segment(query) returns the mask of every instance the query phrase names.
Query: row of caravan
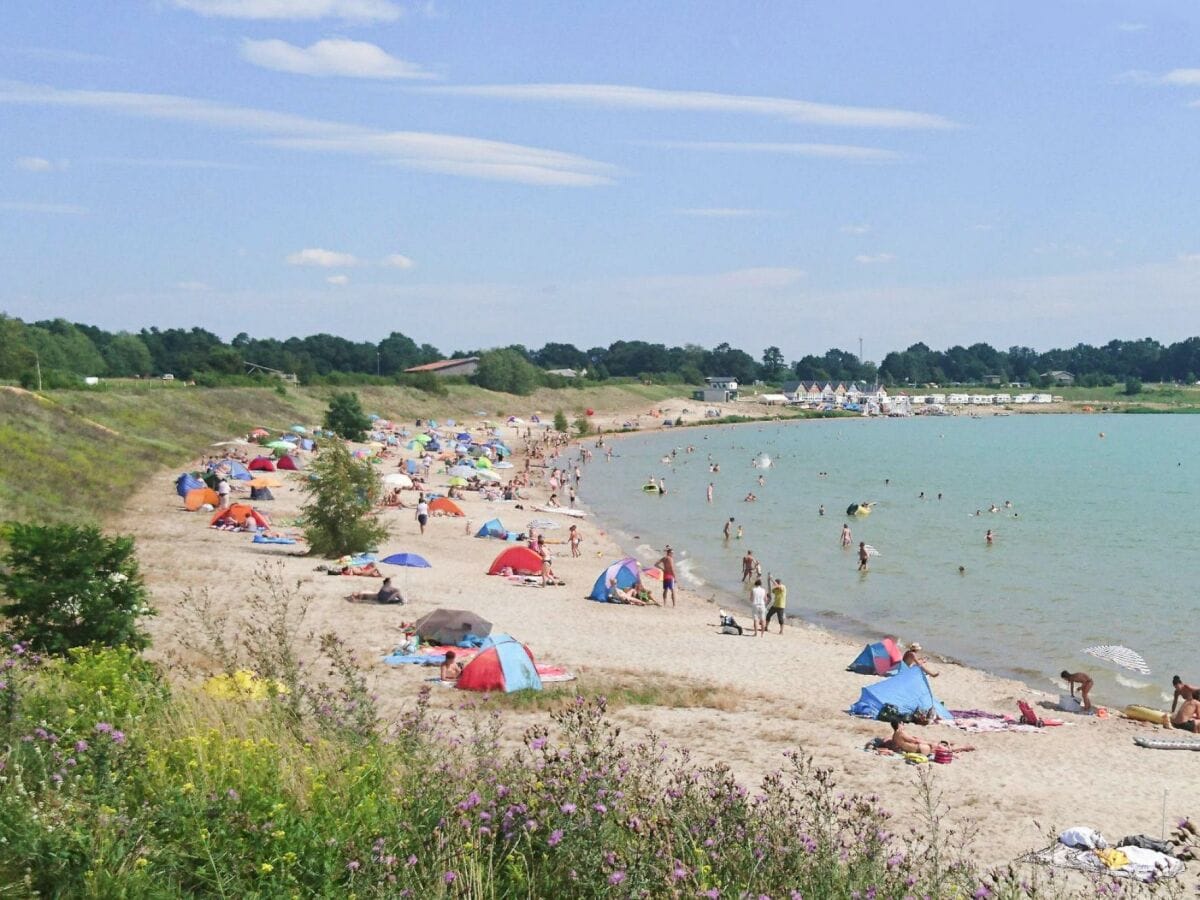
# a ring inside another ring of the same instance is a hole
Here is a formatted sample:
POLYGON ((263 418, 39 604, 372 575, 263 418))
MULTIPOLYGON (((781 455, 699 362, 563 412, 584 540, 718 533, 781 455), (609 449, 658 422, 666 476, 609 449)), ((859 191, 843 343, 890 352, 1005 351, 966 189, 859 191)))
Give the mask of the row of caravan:
POLYGON ((910 397, 911 405, 944 405, 957 406, 970 405, 1047 404, 1055 402, 1062 402, 1062 398, 1053 396, 1048 393, 1028 393, 1015 395, 1003 394, 972 394, 957 393, 948 395, 942 394, 918 395, 910 397))

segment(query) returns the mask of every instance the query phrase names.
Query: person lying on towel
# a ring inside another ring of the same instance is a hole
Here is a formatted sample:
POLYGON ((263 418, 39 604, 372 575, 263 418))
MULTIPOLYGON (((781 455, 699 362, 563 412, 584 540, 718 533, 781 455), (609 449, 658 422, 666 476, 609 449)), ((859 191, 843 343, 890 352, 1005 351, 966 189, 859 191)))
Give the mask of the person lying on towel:
POLYGON ((379 591, 359 591, 348 595, 346 599, 351 602, 372 602, 390 605, 402 605, 406 602, 399 589, 392 585, 392 581, 390 577, 384 579, 379 591))
MULTIPOLYGON (((908 734, 903 730, 902 725, 899 721, 893 721, 891 725, 892 729, 892 737, 885 742, 888 749, 901 753, 917 753, 932 757, 937 747, 934 742, 919 739, 908 734)), ((960 753, 974 751, 974 746, 955 747, 945 742, 941 742, 953 753, 960 753)))

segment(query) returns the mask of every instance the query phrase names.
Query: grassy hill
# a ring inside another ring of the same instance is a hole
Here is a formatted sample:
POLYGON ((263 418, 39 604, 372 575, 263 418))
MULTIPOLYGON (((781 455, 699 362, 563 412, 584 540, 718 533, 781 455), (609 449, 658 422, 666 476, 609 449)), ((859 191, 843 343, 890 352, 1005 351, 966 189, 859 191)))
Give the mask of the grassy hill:
MULTIPOLYGON (((208 445, 242 434, 259 425, 281 430, 293 423, 319 423, 333 388, 198 388, 176 384, 126 383, 95 390, 59 391, 36 394, 16 388, 0 388, 0 519, 33 519, 43 521, 102 521, 121 507, 126 496, 139 482, 163 466, 181 466, 208 445)), ((502 394, 467 385, 448 385, 445 397, 403 387, 356 387, 365 410, 400 421, 429 417, 475 418, 478 411, 496 417, 540 411, 548 416, 561 407, 569 416, 590 406, 600 412, 648 407, 682 391, 679 386, 609 385, 538 391, 526 398, 502 394)))

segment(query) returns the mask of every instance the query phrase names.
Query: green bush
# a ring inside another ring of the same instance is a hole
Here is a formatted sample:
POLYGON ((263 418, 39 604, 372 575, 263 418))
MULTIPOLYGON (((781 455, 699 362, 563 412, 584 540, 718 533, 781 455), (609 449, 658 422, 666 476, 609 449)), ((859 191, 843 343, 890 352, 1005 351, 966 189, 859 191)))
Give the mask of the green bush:
POLYGON ((579 414, 574 420, 572 424, 577 435, 581 437, 589 434, 592 429, 592 423, 585 414, 579 414))
POLYGON ((381 491, 380 483, 370 464, 354 459, 342 442, 334 442, 319 453, 309 468, 310 479, 305 482, 303 489, 309 496, 302 510, 306 538, 313 553, 329 558, 374 549, 387 537, 387 530, 373 516, 381 491))
POLYGON ((556 431, 564 433, 568 431, 569 425, 567 417, 563 411, 560 409, 555 412, 553 420, 553 424, 556 431))
POLYGON ((141 648, 148 645, 148 636, 138 627, 139 618, 153 614, 137 565, 132 537, 107 537, 95 526, 7 523, 1 532, 7 545, 0 568, 0 596, 6 601, 0 608, 9 632, 18 640, 41 652, 63 654, 72 648, 95 644, 141 648))
POLYGON ((1138 378, 1130 377, 1125 380, 1123 393, 1128 396, 1133 396, 1142 393, 1143 389, 1143 384, 1138 378))
POLYGON ((324 427, 348 441, 365 441, 367 430, 370 426, 370 421, 361 406, 357 394, 353 392, 337 392, 332 395, 324 417, 324 427))

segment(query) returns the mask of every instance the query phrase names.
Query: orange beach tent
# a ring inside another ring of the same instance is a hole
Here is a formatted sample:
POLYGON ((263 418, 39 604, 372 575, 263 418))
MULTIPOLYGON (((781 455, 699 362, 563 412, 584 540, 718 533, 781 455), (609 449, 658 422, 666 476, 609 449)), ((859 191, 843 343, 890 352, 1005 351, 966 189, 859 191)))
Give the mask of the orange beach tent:
POLYGON ((188 511, 196 511, 206 503, 213 507, 218 506, 220 501, 217 492, 209 488, 205 487, 203 488, 196 488, 188 491, 185 497, 185 506, 188 511))
POLYGON ((252 518, 261 527, 269 527, 270 523, 268 517, 247 504, 235 503, 226 509, 217 511, 210 521, 210 526, 214 526, 229 520, 239 525, 243 525, 247 518, 252 518))
POLYGON ((430 513, 436 515, 444 515, 462 517, 464 513, 459 506, 447 498, 440 497, 433 500, 429 505, 430 513))

